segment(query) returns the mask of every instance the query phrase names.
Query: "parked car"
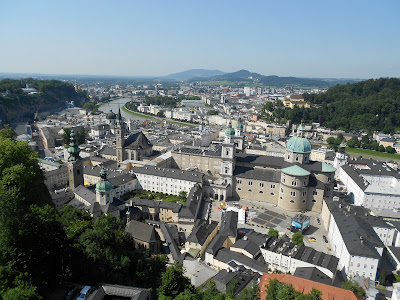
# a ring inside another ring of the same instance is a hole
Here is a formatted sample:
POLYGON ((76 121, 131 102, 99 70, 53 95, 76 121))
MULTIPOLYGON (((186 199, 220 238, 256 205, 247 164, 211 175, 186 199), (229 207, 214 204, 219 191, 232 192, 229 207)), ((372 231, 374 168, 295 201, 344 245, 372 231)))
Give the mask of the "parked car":
POLYGON ((323 234, 323 238, 326 244, 327 242, 328 244, 328 240, 326 236, 324 235, 323 234))
POLYGON ((78 298, 76 299, 79 300, 83 300, 87 299, 88 295, 93 291, 93 288, 90 286, 85 286, 80 292, 80 294, 78 298))
POLYGON ((76 295, 78 291, 78 288, 76 287, 71 286, 67 292, 64 299, 66 300, 70 300, 74 299, 74 298, 76 295))
POLYGON ((310 237, 309 240, 311 242, 316 242, 316 239, 314 237, 310 237))

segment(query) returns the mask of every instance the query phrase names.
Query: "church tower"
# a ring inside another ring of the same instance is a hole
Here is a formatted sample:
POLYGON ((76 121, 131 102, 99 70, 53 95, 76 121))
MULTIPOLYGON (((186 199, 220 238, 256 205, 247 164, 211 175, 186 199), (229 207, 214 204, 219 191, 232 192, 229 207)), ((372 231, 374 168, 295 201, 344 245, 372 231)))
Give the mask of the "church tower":
POLYGON ((338 179, 339 175, 340 169, 341 166, 346 164, 347 158, 347 154, 345 153, 345 149, 346 145, 342 143, 341 143, 338 148, 338 150, 336 153, 333 165, 336 169, 336 171, 335 175, 338 179))
POLYGON ((243 122, 241 117, 240 116, 236 125, 235 132, 235 144, 238 150, 243 150, 244 144, 244 138, 243 131, 244 127, 243 122))
POLYGON ((113 200, 113 193, 112 195, 113 186, 111 182, 107 179, 107 172, 103 167, 100 172, 100 180, 96 185, 96 202, 97 202, 102 205, 106 205, 107 204, 113 200))
POLYGON ((220 175, 222 180, 226 183, 230 184, 230 185, 227 191, 227 197, 232 197, 232 191, 234 166, 234 162, 235 152, 236 151, 235 146, 234 139, 235 131, 232 127, 231 120, 228 126, 225 131, 225 137, 223 145, 222 143, 221 159, 222 157, 221 164, 221 168, 220 175))
POLYGON ((70 142, 69 146, 68 151, 70 155, 68 159, 68 166, 69 186, 72 190, 73 189, 80 185, 84 185, 83 169, 83 165, 81 159, 79 155, 80 150, 77 143, 74 130, 72 128, 70 136, 70 142))
POLYGON ((125 141, 124 136, 125 135, 124 130, 124 122, 123 124, 120 108, 119 109, 116 124, 115 130, 116 140, 116 146, 117 162, 121 162, 125 160, 125 152, 124 145, 125 141))

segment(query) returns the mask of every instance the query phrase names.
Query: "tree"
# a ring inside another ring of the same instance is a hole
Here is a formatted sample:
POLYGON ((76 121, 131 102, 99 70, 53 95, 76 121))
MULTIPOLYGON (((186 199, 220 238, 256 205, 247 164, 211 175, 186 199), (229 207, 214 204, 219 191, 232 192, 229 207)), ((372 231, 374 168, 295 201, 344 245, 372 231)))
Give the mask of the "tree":
POLYGON ((370 145, 370 149, 373 150, 377 151, 379 147, 379 145, 377 141, 372 141, 370 145))
MULTIPOLYGON (((75 129, 76 139, 79 145, 85 143, 86 139, 86 135, 85 131, 83 127, 79 127, 78 131, 77 129, 76 131, 75 129)), ((62 136, 63 145, 67 148, 70 143, 70 140, 71 128, 63 128, 64 132, 62 136)))
POLYGON ((279 231, 278 231, 275 229, 271 227, 268 232, 268 235, 276 238, 279 238, 279 231))
POLYGON ((396 152, 394 148, 390 146, 387 146, 385 150, 387 153, 395 153, 396 152))
POLYGON ((341 141, 339 142, 343 141, 344 137, 342 133, 338 133, 337 138, 341 141))
POLYGON ((379 145, 378 150, 380 152, 385 152, 385 147, 383 145, 379 145))
POLYGON ((314 289, 308 294, 303 294, 299 291, 296 291, 291 284, 287 284, 279 281, 276 279, 271 279, 267 287, 267 293, 266 300, 275 300, 279 299, 296 300, 320 300, 322 293, 318 290, 314 289))
POLYGON ((216 110, 209 110, 207 113, 207 115, 217 115, 220 113, 216 110))
POLYGON ((370 139, 368 135, 363 135, 361 139, 361 143, 366 144, 366 145, 370 144, 370 139))
POLYGON ((336 141, 334 137, 328 137, 330 138, 326 138, 328 139, 326 140, 329 145, 335 145, 336 143, 336 141))
POLYGON ((158 111, 157 113, 157 117, 164 118, 165 118, 165 114, 164 111, 158 111))
POLYGON ((366 296, 365 295, 365 291, 362 287, 361 288, 357 282, 353 282, 349 280, 348 280, 342 284, 342 288, 345 289, 349 290, 353 292, 359 296, 362 297, 366 296))
POLYGON ((6 124, 4 128, 0 130, 0 138, 5 138, 14 139, 16 137, 16 133, 15 132, 9 125, 10 124, 6 124))
POLYGON ((240 300, 249 300, 260 299, 260 294, 259 287, 256 281, 253 281, 250 287, 243 290, 241 295, 240 300))
POLYGON ((162 281, 158 291, 161 297, 160 298, 168 299, 172 299, 174 298, 184 291, 187 287, 191 285, 189 279, 183 275, 183 265, 177 262, 172 266, 168 267, 162 277, 162 281))
POLYGON ((294 233, 291 240, 292 242, 293 243, 302 246, 300 245, 304 245, 303 239, 303 235, 301 231, 294 233))
POLYGON ((386 275, 387 277, 386 271, 387 270, 383 269, 380 274, 379 278, 378 279, 380 285, 385 285, 386 283, 386 275))

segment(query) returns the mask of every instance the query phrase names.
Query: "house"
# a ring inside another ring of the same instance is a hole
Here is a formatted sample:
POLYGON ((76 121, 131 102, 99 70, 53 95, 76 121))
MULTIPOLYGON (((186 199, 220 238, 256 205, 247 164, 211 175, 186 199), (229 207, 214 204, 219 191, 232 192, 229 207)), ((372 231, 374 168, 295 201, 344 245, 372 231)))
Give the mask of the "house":
POLYGON ((110 284, 102 284, 86 298, 89 300, 104 300, 108 299, 131 300, 151 300, 151 292, 146 289, 127 286, 116 285, 110 284))
POLYGON ((297 277, 292 275, 286 274, 272 274, 266 273, 262 275, 261 280, 259 284, 261 299, 265 299, 267 295, 267 288, 270 280, 275 279, 283 283, 291 284, 295 290, 300 292, 304 294, 307 294, 311 292, 313 288, 318 290, 322 293, 321 298, 323 300, 361 300, 362 298, 357 296, 351 291, 339 288, 329 285, 297 277))
POLYGON ((151 254, 159 254, 161 251, 162 244, 159 236, 157 232, 153 226, 137 221, 131 220, 127 224, 125 231, 128 234, 133 238, 134 242, 135 248, 142 251, 149 250, 151 254))

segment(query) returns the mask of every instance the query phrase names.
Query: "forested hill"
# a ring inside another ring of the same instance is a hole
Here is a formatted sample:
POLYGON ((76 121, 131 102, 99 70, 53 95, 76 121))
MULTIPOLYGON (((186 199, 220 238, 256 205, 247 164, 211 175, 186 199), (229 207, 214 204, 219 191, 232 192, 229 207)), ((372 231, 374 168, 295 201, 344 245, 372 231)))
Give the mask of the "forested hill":
POLYGON ((324 126, 335 129, 341 129, 348 131, 361 129, 391 133, 400 128, 400 79, 396 78, 381 78, 376 80, 372 79, 352 84, 341 85, 337 85, 328 89, 325 93, 319 94, 304 94, 304 99, 311 103, 312 107, 308 109, 303 108, 285 109, 276 104, 275 106, 267 105, 266 109, 272 112, 272 116, 266 116, 267 119, 274 119, 279 121, 290 120, 295 123, 306 122, 318 122, 324 126))
POLYGON ((20 121, 32 121, 35 112, 51 111, 63 108, 66 106, 66 101, 74 101, 76 105, 86 98, 86 94, 83 92, 76 92, 74 87, 72 84, 56 80, 36 80, 31 78, 19 80, 5 79, 0 81, 0 116, 3 120, 3 123, 6 123, 20 121), (27 94, 22 91, 26 87, 26 83, 37 90, 37 94, 27 94))

